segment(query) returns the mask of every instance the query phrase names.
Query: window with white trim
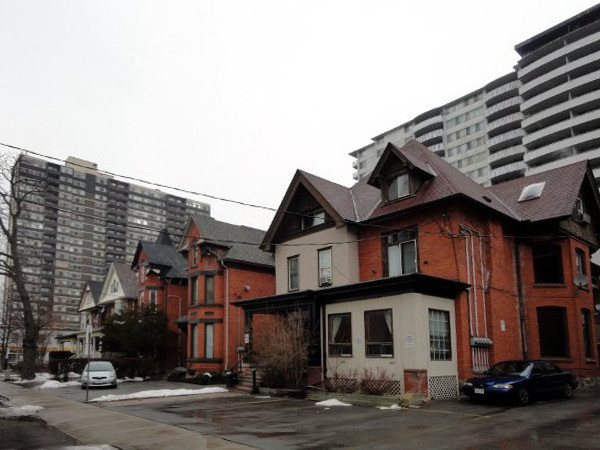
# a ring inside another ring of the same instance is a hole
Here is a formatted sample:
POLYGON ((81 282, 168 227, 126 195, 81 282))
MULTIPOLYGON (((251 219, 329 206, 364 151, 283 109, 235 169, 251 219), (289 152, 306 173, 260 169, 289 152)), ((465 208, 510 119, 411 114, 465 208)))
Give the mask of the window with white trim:
POLYGON ((318 258, 319 286, 327 286, 332 284, 332 249, 331 248, 321 249, 318 252, 318 258))
POLYGON ((430 359, 434 361, 448 361, 452 359, 450 325, 450 315, 448 311, 429 309, 429 330, 430 352, 430 359))
POLYGON ((395 232, 384 236, 384 242, 386 254, 386 273, 388 277, 403 275, 417 272, 417 228, 412 228, 395 232))
POLYGON ((294 291, 299 289, 299 256, 296 256, 288 258, 288 291, 294 291))
POLYGON ((330 356, 352 356, 352 340, 351 317, 351 313, 342 313, 338 314, 328 314, 328 352, 330 356))
POLYGON ((371 357, 393 357, 393 338, 392 313, 391 309, 379 310, 365 311, 364 315, 365 329, 365 342, 366 356, 371 357))

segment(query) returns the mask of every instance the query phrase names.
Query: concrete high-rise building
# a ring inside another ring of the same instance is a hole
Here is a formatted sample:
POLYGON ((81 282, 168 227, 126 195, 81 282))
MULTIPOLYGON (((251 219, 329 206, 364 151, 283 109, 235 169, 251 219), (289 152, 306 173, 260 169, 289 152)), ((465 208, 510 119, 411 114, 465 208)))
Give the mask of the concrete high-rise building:
POLYGON ((174 237, 181 236, 188 218, 192 214, 210 215, 210 208, 208 204, 172 195, 161 191, 122 181, 98 171, 96 164, 69 156, 64 166, 27 155, 21 155, 18 161, 18 177, 37 181, 43 189, 30 198, 27 204, 27 213, 20 219, 18 226, 23 250, 35 255, 26 271, 31 292, 43 301, 52 301, 53 315, 50 328, 54 330, 77 330, 79 326, 78 304, 86 280, 103 281, 110 262, 132 262, 139 240, 154 241, 161 230, 166 229, 174 237))
POLYGON ((539 172, 586 159, 590 160, 596 179, 600 179, 600 4, 589 9, 516 45, 515 49, 521 58, 517 61, 513 71, 460 98, 421 114, 397 127, 375 136, 369 145, 352 152, 355 179, 363 178, 373 169, 387 141, 402 145, 410 138, 416 139, 481 184, 488 185, 539 172))

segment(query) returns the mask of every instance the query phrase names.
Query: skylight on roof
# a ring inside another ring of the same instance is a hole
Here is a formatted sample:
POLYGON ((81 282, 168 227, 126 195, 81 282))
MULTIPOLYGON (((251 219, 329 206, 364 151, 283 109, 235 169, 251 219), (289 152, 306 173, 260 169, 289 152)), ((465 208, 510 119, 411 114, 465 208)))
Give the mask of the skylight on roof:
POLYGON ((545 181, 540 183, 536 183, 528 185, 524 187, 518 200, 518 202, 521 202, 533 199, 540 198, 545 185, 545 181))

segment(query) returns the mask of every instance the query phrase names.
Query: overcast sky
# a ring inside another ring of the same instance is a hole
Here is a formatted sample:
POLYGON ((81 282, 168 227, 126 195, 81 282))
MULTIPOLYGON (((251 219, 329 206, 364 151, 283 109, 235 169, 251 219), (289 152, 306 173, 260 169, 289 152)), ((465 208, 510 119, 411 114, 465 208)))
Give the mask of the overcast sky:
MULTIPOLYGON (((368 144, 373 136, 476 89, 511 71, 519 58, 513 46, 595 4, 591 1, 570 0, 438 1, 326 0, 314 1, 260 0, 220 1, 180 0, 0 0, 0 141, 61 159, 74 156, 95 162, 103 170, 215 196, 276 208, 297 168, 348 186, 352 185, 352 159, 348 153, 368 144)), ((211 204, 215 219, 267 229, 273 216, 270 212, 194 196, 211 204)))

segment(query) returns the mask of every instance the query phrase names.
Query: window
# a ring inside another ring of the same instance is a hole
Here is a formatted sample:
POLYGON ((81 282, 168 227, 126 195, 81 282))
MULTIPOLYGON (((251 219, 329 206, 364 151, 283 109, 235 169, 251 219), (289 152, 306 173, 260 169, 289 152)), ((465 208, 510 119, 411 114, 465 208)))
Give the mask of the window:
POLYGON ((582 276, 586 275, 586 269, 585 252, 581 249, 577 248, 575 251, 576 274, 576 275, 581 277, 582 276))
POLYGON ((563 276, 561 248, 558 246, 542 246, 538 247, 533 247, 532 251, 533 255, 534 273, 534 280, 536 284, 563 284, 564 281, 563 276))
POLYGON ((542 357, 569 357, 568 331, 566 316, 566 309, 562 307, 538 307, 537 311, 538 327, 540 347, 540 353, 542 357))
POLYGON ((408 174, 402 174, 392 179, 389 183, 387 189, 387 200, 389 201, 401 198, 410 195, 409 186, 409 178, 408 174))
POLYGON ((205 324, 205 358, 210 359, 214 358, 214 324, 205 324))
POLYGON ((581 311, 583 339, 585 355, 586 358, 592 358, 593 356, 592 348, 591 321, 591 315, 589 309, 582 309, 581 311))
POLYGON ((366 311, 364 315, 365 323, 365 336, 366 356, 393 357, 393 343, 392 320, 392 309, 382 310, 366 311))
POLYGON ((447 361, 452 359, 451 348, 450 323, 449 312, 439 310, 429 309, 429 327, 430 357, 432 361, 447 361))
POLYGON ((329 348, 328 352, 330 356, 352 356, 352 344, 351 321, 351 313, 343 313, 341 314, 330 314, 328 317, 328 328, 329 336, 328 338, 329 348))
POLYGON ((318 251, 318 260, 319 282, 319 286, 326 286, 332 284, 332 251, 331 247, 326 249, 322 249, 318 251))
POLYGON ((306 214, 302 216, 302 229, 304 229, 320 225, 325 223, 325 211, 322 209, 318 209, 314 211, 306 214))
POLYGON ((299 289, 299 256, 295 256, 288 259, 288 291, 294 291, 299 289))
POLYGON ((191 305, 195 305, 197 303, 198 293, 198 278, 194 276, 191 280, 191 284, 190 303, 191 305))
POLYGON ((192 324, 191 327, 191 355, 190 353, 191 358, 197 358, 198 354, 198 328, 197 324, 192 324))
POLYGON ((195 245, 193 245, 192 248, 192 266, 197 266, 198 262, 198 247, 195 245))
POLYGON ((385 235, 386 257, 386 271, 388 277, 403 275, 417 272, 416 235, 417 233, 416 228, 412 228, 385 235))
POLYGON ((214 276, 210 275, 206 275, 204 279, 205 283, 205 303, 208 304, 213 304, 214 302, 214 276))
POLYGON ((149 293, 149 303, 150 307, 154 307, 156 306, 157 298, 157 291, 155 290, 150 290, 149 293))

